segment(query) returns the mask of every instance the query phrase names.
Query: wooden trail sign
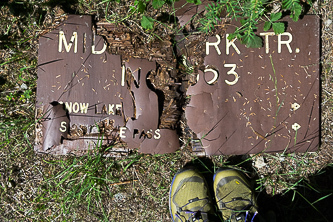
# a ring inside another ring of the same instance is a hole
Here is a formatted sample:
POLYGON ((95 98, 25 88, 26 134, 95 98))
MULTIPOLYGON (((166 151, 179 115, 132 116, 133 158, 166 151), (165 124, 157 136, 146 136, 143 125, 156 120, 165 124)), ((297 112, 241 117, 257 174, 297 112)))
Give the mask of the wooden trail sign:
POLYGON ((262 151, 267 152, 299 152, 312 151, 319 146, 320 136, 320 19, 316 16, 306 16, 296 23, 289 19, 283 20, 287 22, 287 29, 283 34, 275 35, 273 31, 263 32, 263 24, 260 24, 256 34, 264 38, 264 47, 257 49, 247 48, 236 40, 229 40, 227 35, 235 30, 233 24, 229 25, 224 35, 211 36, 206 43, 205 51, 206 55, 204 62, 205 69, 199 72, 197 83, 189 88, 187 94, 192 98, 185 111, 188 125, 197 135, 202 144, 203 150, 207 155, 257 153, 262 151))
POLYGON ((85 16, 69 15, 66 21, 58 27, 40 38, 39 45, 37 96, 37 116, 40 120, 37 125, 37 132, 35 150, 41 152, 57 154, 65 154, 70 153, 81 154, 100 145, 113 146, 111 152, 126 152, 130 149, 139 148, 142 153, 160 153, 173 152, 179 148, 179 140, 175 130, 159 128, 159 103, 157 94, 147 84, 147 74, 156 71, 156 63, 143 59, 130 59, 122 62, 121 56, 107 53, 107 45, 102 37, 94 34, 91 16, 85 16))
MULTIPOLYGON (((196 135, 202 145, 198 151, 195 146, 194 151, 210 155, 256 153, 260 152, 311 151, 318 147, 320 136, 320 71, 319 67, 320 49, 320 24, 317 16, 306 16, 297 23, 288 20, 287 30, 281 35, 263 31, 263 24, 258 27, 257 35, 264 39, 264 47, 250 50, 236 40, 229 40, 227 35, 233 31, 233 24, 229 25, 225 33, 209 37, 204 43, 203 69, 198 72, 196 84, 189 87, 182 97, 188 95, 190 99, 184 113, 188 126, 196 135)), ((161 128, 161 116, 165 106, 161 102, 166 95, 160 95, 147 78, 152 74, 156 75, 159 65, 155 62, 131 57, 131 53, 125 53, 127 57, 108 53, 107 47, 112 49, 112 45, 108 45, 101 36, 96 35, 91 16, 70 15, 61 25, 40 38, 39 47, 36 117, 39 121, 36 126, 36 136, 35 151, 54 154, 83 154, 99 145, 112 146, 112 153, 125 153, 135 148, 144 153, 164 153, 173 152, 179 149, 179 134, 173 129, 161 128)), ((160 59, 168 58, 168 66, 173 60, 169 54, 165 57, 160 53, 160 59)), ((126 47, 131 46, 131 35, 126 35, 126 47)))

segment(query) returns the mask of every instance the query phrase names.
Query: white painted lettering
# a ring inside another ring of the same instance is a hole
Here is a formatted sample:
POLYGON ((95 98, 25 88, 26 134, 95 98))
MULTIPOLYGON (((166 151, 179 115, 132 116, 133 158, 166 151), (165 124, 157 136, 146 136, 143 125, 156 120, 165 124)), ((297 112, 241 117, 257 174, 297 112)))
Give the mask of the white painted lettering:
POLYGON ((113 108, 114 108, 114 104, 109 104, 109 110, 108 114, 111 115, 111 114, 114 115, 115 114, 113 108))
POLYGON ((140 140, 142 137, 145 139, 147 138, 147 135, 143 129, 139 137, 140 140))
POLYGON ((122 104, 116 104, 116 111, 121 111, 122 107, 122 104))
POLYGON ((89 107, 89 103, 80 103, 80 107, 81 113, 87 113, 88 107, 89 107))
POLYGON ((125 78, 126 70, 124 64, 122 67, 122 75, 121 82, 121 86, 125 86, 125 78))
POLYGON ((266 54, 270 53, 269 52, 270 47, 269 46, 269 36, 272 36, 276 34, 273 32, 267 32, 263 33, 260 33, 260 36, 265 36, 265 41, 264 39, 265 45, 266 54))
POLYGON ((104 44, 102 49, 99 51, 95 50, 95 34, 93 34, 93 38, 92 49, 92 54, 100 54, 104 53, 107 48, 107 45, 103 39, 101 38, 102 39, 104 44))
POLYGON ((134 129, 133 133, 133 137, 134 139, 136 135, 139 134, 139 130, 138 129, 134 129))
POLYGON ((206 83, 210 85, 215 83, 218 78, 218 76, 219 76, 217 71, 213 69, 209 68, 207 69, 206 70, 205 68, 204 73, 208 72, 212 72, 214 75, 214 77, 209 81, 206 80, 206 74, 205 77, 204 76, 206 83))
POLYGON ((107 114, 108 113, 107 108, 108 107, 104 104, 102 108, 102 112, 103 114, 107 114))
POLYGON ((87 38, 86 39, 87 36, 85 32, 83 35, 83 53, 85 53, 87 48, 87 40, 86 42, 87 38))
POLYGON ((79 108, 79 103, 75 102, 73 105, 72 110, 73 108, 73 113, 78 113, 80 109, 79 108))
POLYGON ((219 35, 216 35, 217 40, 218 41, 214 43, 206 42, 206 55, 209 55, 209 48, 210 46, 214 46, 216 50, 218 55, 221 55, 221 52, 218 46, 219 45, 221 40, 219 35))
POLYGON ((281 53, 282 50, 281 47, 284 43, 287 46, 289 53, 292 53, 292 48, 291 50, 290 43, 292 42, 293 38, 291 34, 292 33, 286 32, 283 33, 278 35, 278 53, 281 53), (287 36, 289 37, 288 40, 284 41, 281 40, 282 35, 283 36, 287 36))
POLYGON ((65 102, 65 105, 66 111, 67 109, 70 114, 72 111, 72 102, 67 103, 69 102, 65 102))
POLYGON ((134 80, 134 85, 135 83, 136 88, 139 88, 140 84, 141 74, 141 67, 138 67, 137 69, 133 71, 129 68, 131 70, 132 76, 134 80), (138 78, 137 80, 134 74, 136 71, 138 74, 138 78))
POLYGON ((62 126, 58 129, 62 132, 66 132, 67 128, 66 126, 66 122, 64 121, 62 121, 60 125, 62 126))
POLYGON ((241 53, 237 46, 234 44, 236 43, 234 43, 237 38, 235 38, 232 40, 230 42, 228 38, 229 34, 226 34, 226 55, 229 55, 230 51, 229 49, 231 45, 233 48, 234 48, 238 55, 239 54, 241 53))
POLYGON ((77 43, 78 41, 77 32, 73 32, 73 34, 70 40, 69 44, 67 44, 67 42, 65 34, 63 31, 59 31, 59 40, 58 51, 61 52, 62 52, 62 45, 64 45, 66 52, 69 52, 71 48, 73 43, 74 43, 74 53, 77 53, 77 43))
POLYGON ((160 131, 160 129, 156 129, 155 132, 154 139, 158 140, 159 139, 161 138, 160 131))
POLYGON ((225 80, 225 82, 229 85, 235 85, 238 81, 239 77, 240 78, 238 74, 235 71, 235 70, 237 66, 236 64, 224 64, 224 67, 230 68, 232 69, 228 71, 227 74, 230 75, 234 75, 235 77, 235 79, 234 80, 230 82, 231 81, 225 80))
MULTIPOLYGON (((89 103, 83 103, 73 102, 75 103, 69 102, 65 102, 65 106, 66 110, 70 113, 78 113, 80 111, 82 113, 87 113, 89 105, 89 103)), ((59 101, 59 104, 63 104, 62 100, 60 103, 59 101)))
POLYGON ((119 128, 120 130, 119 134, 120 138, 126 138, 125 134, 124 136, 126 129, 126 127, 121 127, 119 128))
POLYGON ((95 107, 95 114, 100 114, 102 113, 98 111, 98 104, 96 104, 95 107))
POLYGON ((102 106, 101 110, 99 110, 99 106, 97 103, 95 106, 95 114, 100 114, 117 115, 121 115, 122 104, 102 104, 104 105, 99 104, 102 106))

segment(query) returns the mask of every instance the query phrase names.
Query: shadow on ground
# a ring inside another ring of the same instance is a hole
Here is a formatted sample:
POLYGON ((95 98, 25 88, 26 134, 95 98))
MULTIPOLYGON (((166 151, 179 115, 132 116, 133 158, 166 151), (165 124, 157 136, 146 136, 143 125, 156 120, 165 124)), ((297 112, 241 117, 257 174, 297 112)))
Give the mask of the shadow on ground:
MULTIPOLYGON (((281 222, 279 221, 288 222, 317 222, 332 221, 333 213, 331 209, 331 205, 333 201, 333 166, 328 166, 309 179, 309 181, 304 180, 288 191, 283 194, 271 196, 266 194, 265 190, 257 193, 259 209, 259 213, 264 217, 266 222, 281 222)), ((212 187, 213 176, 214 172, 214 163, 208 158, 198 158, 185 165, 188 166, 195 166, 205 177, 210 187, 212 187)), ((234 156, 227 161, 229 167, 237 165, 248 171, 249 174, 254 173, 250 161, 243 161, 244 158, 240 156, 234 156)), ((254 188, 258 186, 258 184, 254 184, 254 188)))
POLYGON ((259 196, 258 201, 259 206, 262 212, 267 212, 271 211, 275 212, 276 217, 276 221, 311 222, 315 222, 332 221, 333 214, 332 209, 333 195, 331 195, 333 191, 333 167, 327 167, 317 175, 311 178, 309 182, 302 182, 293 190, 288 191, 285 195, 277 195, 270 197, 264 194, 259 196))

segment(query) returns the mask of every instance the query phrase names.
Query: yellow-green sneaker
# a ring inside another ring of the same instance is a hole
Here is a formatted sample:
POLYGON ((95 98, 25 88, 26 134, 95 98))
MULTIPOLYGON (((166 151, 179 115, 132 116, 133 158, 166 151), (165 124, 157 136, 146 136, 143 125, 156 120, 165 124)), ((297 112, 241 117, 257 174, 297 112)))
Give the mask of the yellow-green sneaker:
POLYGON ((211 215, 213 215, 213 210, 211 198, 209 192, 206 181, 202 175, 193 168, 183 168, 177 172, 173 179, 170 190, 169 201, 169 207, 172 219, 173 222, 206 221, 216 221, 211 219, 211 215))
POLYGON ((221 168, 215 174, 213 180, 214 180, 213 185, 218 208, 221 211, 224 221, 239 222, 248 222, 252 221, 257 214, 257 203, 251 188, 247 180, 243 174, 238 171, 233 169, 229 169, 221 168))

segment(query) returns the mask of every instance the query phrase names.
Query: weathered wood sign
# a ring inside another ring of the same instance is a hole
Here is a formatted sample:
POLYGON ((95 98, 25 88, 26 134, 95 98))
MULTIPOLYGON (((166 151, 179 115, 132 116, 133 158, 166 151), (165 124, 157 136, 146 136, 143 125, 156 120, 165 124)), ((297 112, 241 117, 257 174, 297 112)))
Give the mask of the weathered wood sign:
POLYGON ((40 120, 37 125, 37 133, 35 151, 59 154, 73 153, 80 154, 87 150, 95 148, 98 143, 105 145, 117 143, 111 151, 125 151, 129 149, 139 148, 142 153, 160 153, 173 152, 179 148, 179 140, 175 130, 159 129, 159 103, 157 94, 147 85, 147 75, 156 70, 156 63, 143 59, 130 59, 124 62, 119 55, 112 55, 106 52, 107 46, 102 37, 94 34, 91 16, 83 16, 69 15, 66 21, 58 27, 40 38, 39 44, 37 100, 37 118, 40 120))
POLYGON ((234 31, 233 25, 229 25, 225 34, 221 36, 217 35, 209 37, 205 49, 206 56, 204 61, 205 69, 199 72, 197 83, 188 89, 187 94, 191 96, 191 100, 185 111, 188 125, 198 136, 207 155, 224 154, 242 154, 246 153, 295 151, 300 152, 311 151, 319 147, 320 135, 320 74, 319 70, 320 46, 320 19, 316 16, 304 16, 304 18, 296 23, 287 18, 287 29, 283 34, 277 35, 270 31, 264 32, 262 23, 258 28, 257 35, 262 36, 264 41, 264 47, 257 49, 247 48, 236 40, 228 40, 228 34, 234 31))
MULTIPOLYGON (((209 155, 256 153, 260 152, 311 151, 318 147, 320 135, 320 74, 319 70, 320 44, 320 24, 317 16, 306 16, 297 23, 288 20, 287 30, 281 35, 263 31, 263 24, 258 27, 257 35, 264 39, 264 47, 257 49, 247 48, 236 40, 229 40, 227 35, 235 29, 231 23, 223 34, 214 35, 199 44, 204 45, 203 50, 202 69, 197 74, 197 83, 189 87, 185 93, 191 98, 184 113, 188 127, 194 132, 202 145, 202 151, 209 155)), ((153 73, 155 77, 159 66, 156 62, 130 57, 131 53, 124 53, 124 57, 107 52, 108 47, 103 38, 95 34, 91 16, 81 16, 69 15, 67 19, 55 29, 42 36, 39 43, 38 71, 36 117, 39 121, 36 126, 36 139, 35 150, 39 152, 58 154, 82 154, 99 144, 106 145, 113 145, 112 152, 126 152, 130 149, 138 148, 142 153, 162 153, 173 152, 179 149, 179 134, 174 129, 161 127, 161 116, 164 110, 161 97, 146 77, 153 73)), ((128 34, 124 37, 128 48, 131 40, 128 34)), ((168 53, 168 65, 173 62, 168 53)), ((180 54, 187 50, 179 49, 180 54)), ((189 18, 184 17, 182 22, 189 18)))

